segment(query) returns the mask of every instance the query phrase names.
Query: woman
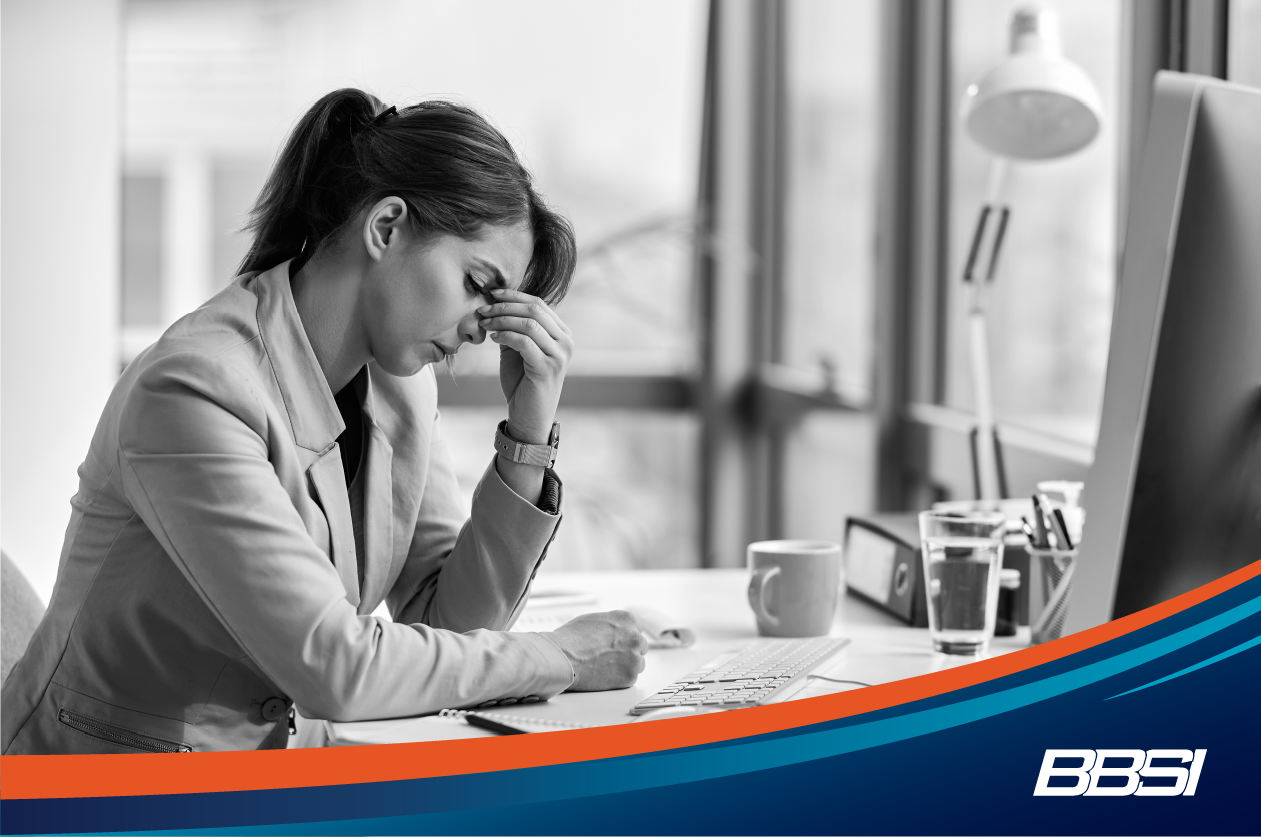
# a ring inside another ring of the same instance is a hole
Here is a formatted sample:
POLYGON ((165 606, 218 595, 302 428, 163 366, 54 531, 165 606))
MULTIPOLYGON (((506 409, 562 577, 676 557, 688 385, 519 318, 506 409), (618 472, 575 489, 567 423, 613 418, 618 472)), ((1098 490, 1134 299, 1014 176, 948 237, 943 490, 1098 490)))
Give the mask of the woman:
POLYGON ((50 606, 27 651, 3 687, 3 753, 180 751, 285 747, 295 703, 306 717, 342 720, 396 717, 482 703, 544 700, 563 690, 625 687, 643 670, 643 640, 626 613, 590 614, 549 634, 507 633, 560 520, 560 483, 549 467, 558 441, 554 417, 572 345, 569 329, 550 307, 566 292, 575 258, 569 225, 543 204, 506 140, 474 112, 450 103, 428 102, 398 111, 350 88, 326 95, 298 122, 260 196, 249 224, 256 237, 239 276, 227 289, 177 323, 127 368, 111 394, 83 465, 50 606), (454 474, 439 431, 433 363, 488 335, 501 346, 501 381, 509 408, 466 523, 461 520, 454 474), (368 615, 384 600, 393 622, 368 615))

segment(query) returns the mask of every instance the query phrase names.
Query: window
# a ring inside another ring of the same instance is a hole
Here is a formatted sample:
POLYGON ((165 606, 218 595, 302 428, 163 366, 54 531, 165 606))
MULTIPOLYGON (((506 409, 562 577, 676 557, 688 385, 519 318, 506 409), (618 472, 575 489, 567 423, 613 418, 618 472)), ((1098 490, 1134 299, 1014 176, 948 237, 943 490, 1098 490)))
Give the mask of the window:
MULTIPOLYGON (((1101 94, 1104 116, 1102 130, 1089 147, 1064 159, 1009 165, 1006 187, 1011 219, 990 300, 989 317, 990 356, 996 413, 1001 423, 1026 426, 1089 445, 1093 445, 1102 398, 1116 269, 1118 71, 1120 67, 1121 9, 1120 0, 1061 0, 1053 5, 1059 14, 1064 55, 1086 70, 1101 94)), ((1010 20, 1019 0, 957 0, 950 5, 948 53, 950 77, 944 112, 949 128, 948 229, 946 404, 962 410, 974 410, 965 321, 967 299, 960 277, 986 186, 990 155, 967 136, 957 115, 968 83, 1007 55, 1010 20)))
POLYGON ((1261 88, 1261 0, 1230 0, 1228 22, 1227 78, 1232 81, 1261 88))
MULTIPOLYGON (((830 0, 793 0, 785 5, 784 94, 785 114, 782 285, 782 322, 775 323, 778 361, 799 370, 815 372, 820 386, 836 392, 856 406, 870 406, 873 377, 876 173, 877 169, 879 4, 874 0, 837 3, 830 0)), ((874 504, 875 433, 870 414, 818 410, 789 425, 780 448, 782 480, 777 536, 843 539, 846 516, 870 511, 874 504)))
POLYGON ((163 216, 163 179, 157 175, 130 174, 124 176, 121 191, 121 231, 123 240, 121 250, 121 323, 124 328, 141 328, 157 326, 161 321, 161 277, 163 261, 161 227, 163 216))
POLYGON ((875 0, 839 3, 828 0, 793 0, 786 8, 786 142, 783 294, 785 298, 782 350, 784 362, 797 367, 821 369, 844 391, 868 396, 871 389, 875 233, 874 221, 877 127, 878 6, 875 0))

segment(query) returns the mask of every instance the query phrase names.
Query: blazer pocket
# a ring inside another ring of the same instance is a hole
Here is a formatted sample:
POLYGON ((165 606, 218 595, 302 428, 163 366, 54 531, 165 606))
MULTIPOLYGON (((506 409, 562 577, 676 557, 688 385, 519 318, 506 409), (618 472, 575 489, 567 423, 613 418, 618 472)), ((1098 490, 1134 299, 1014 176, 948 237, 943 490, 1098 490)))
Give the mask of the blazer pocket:
POLYGON ((180 742, 170 741, 150 736, 71 710, 60 708, 58 714, 59 722, 63 725, 90 737, 118 746, 126 747, 144 752, 160 753, 191 752, 193 748, 180 742))

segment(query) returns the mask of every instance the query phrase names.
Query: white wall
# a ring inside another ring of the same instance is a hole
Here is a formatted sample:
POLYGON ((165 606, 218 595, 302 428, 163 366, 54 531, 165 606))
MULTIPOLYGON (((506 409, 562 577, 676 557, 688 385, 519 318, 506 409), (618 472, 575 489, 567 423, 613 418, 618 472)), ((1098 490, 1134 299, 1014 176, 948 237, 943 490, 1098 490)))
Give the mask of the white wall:
POLYGON ((118 255, 121 59, 121 0, 4 0, 0 13, 2 88, 0 92, 0 545, 22 569, 46 601, 51 591, 80 463, 118 370, 118 255))

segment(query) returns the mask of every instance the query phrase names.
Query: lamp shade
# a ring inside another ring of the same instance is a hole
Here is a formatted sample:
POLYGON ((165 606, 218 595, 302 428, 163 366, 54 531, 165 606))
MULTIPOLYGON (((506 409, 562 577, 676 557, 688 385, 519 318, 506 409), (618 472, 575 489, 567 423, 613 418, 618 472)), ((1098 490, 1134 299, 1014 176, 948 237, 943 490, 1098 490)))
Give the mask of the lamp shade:
POLYGON ((1081 150, 1095 138, 1101 128, 1102 108, 1098 92, 1086 72, 1060 54, 1057 22, 1053 11, 1045 8, 1024 8, 1015 13, 1012 26, 1012 55, 980 76, 968 89, 963 103, 962 120, 970 137, 994 154, 1021 160, 1042 160, 1060 157, 1081 150))

